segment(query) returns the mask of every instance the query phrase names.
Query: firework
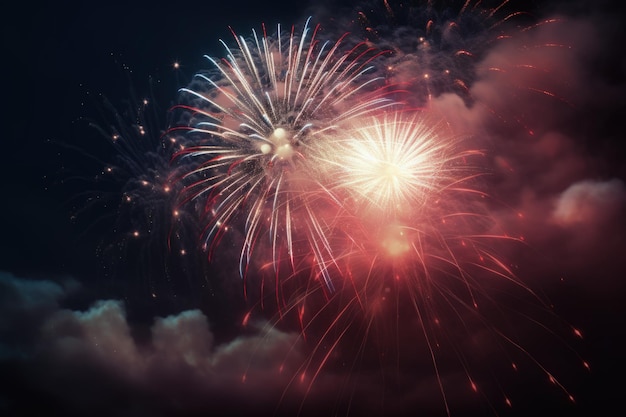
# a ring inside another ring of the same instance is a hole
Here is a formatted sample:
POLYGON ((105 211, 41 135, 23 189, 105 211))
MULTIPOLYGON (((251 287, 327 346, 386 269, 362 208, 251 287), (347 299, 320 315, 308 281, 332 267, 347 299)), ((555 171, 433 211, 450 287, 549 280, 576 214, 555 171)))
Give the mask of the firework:
POLYGON ((188 167, 181 179, 185 183, 184 197, 186 201, 200 201, 208 221, 205 233, 206 246, 210 253, 232 224, 245 223, 240 255, 240 274, 244 276, 256 252, 260 267, 269 264, 276 274, 285 260, 293 274, 313 258, 327 288, 332 291, 333 284, 327 269, 335 257, 329 237, 341 205, 313 173, 321 162, 308 150, 323 135, 331 135, 343 124, 395 104, 389 97, 390 87, 380 83, 380 79, 370 75, 372 63, 382 53, 362 43, 344 48, 345 36, 335 43, 318 40, 319 26, 312 30, 308 20, 300 35, 293 30, 286 36, 279 27, 275 36, 253 34, 250 40, 235 36, 237 48, 226 47, 227 58, 221 61, 208 57, 214 68, 211 74, 198 74, 195 84, 181 91, 193 101, 193 105, 180 107, 191 114, 187 138, 192 144, 176 155, 176 159, 188 167))
POLYGON ((430 125, 424 120, 418 120, 416 115, 403 116, 399 111, 379 118, 364 119, 353 128, 341 133, 331 140, 332 146, 323 143, 319 153, 326 156, 320 158, 331 166, 329 180, 335 182, 331 187, 335 193, 347 192, 359 207, 359 210, 376 210, 378 215, 395 217, 400 211, 415 211, 451 177, 456 177, 452 173, 444 174, 445 166, 449 165, 450 159, 461 156, 451 156, 458 141, 441 135, 438 131, 445 130, 441 125, 430 125))
MULTIPOLYGON (((314 288, 295 300, 291 308, 297 311, 303 332, 319 333, 314 354, 323 356, 316 362, 311 360, 302 370, 317 375, 320 367, 327 363, 329 355, 321 346, 336 346, 355 327, 361 327, 366 340, 374 327, 378 329, 375 339, 387 340, 386 334, 399 324, 382 323, 394 315, 387 310, 409 311, 411 327, 403 330, 423 335, 419 343, 428 346, 438 376, 438 357, 434 353, 436 334, 432 324, 451 310, 464 322, 467 315, 478 315, 476 295, 488 297, 480 277, 485 274, 507 281, 533 294, 499 258, 492 246, 495 241, 517 241, 501 233, 487 211, 484 202, 486 195, 479 187, 479 179, 485 172, 480 168, 483 152, 468 147, 468 138, 453 135, 445 124, 421 113, 391 112, 382 116, 365 118, 350 128, 318 142, 314 152, 325 172, 319 174, 336 200, 341 201, 350 225, 349 239, 344 240, 339 260, 342 285, 329 302, 314 304, 314 288)), ((445 402, 445 392, 439 381, 445 402)))
POLYGON ((85 229, 84 234, 96 234, 100 240, 98 250, 106 275, 113 276, 121 275, 126 279, 128 275, 144 280, 145 290, 153 299, 175 291, 186 281, 178 278, 184 276, 195 285, 203 280, 206 261, 197 262, 195 245, 189 242, 188 236, 195 235, 198 224, 186 209, 177 207, 177 197, 180 192, 179 185, 171 180, 175 170, 170 163, 171 156, 178 148, 177 142, 163 136, 167 126, 154 101, 146 98, 138 99, 133 95, 128 105, 121 110, 106 99, 96 104, 104 106, 100 119, 89 121, 90 128, 94 129, 105 139, 111 150, 111 158, 107 161, 91 156, 84 150, 80 150, 83 156, 96 159, 101 170, 94 179, 81 177, 81 181, 89 181, 92 188, 73 197, 78 208, 71 218, 78 222, 87 213, 94 219, 85 229), (140 272, 138 278, 135 270, 123 270, 123 264, 129 264, 140 272))

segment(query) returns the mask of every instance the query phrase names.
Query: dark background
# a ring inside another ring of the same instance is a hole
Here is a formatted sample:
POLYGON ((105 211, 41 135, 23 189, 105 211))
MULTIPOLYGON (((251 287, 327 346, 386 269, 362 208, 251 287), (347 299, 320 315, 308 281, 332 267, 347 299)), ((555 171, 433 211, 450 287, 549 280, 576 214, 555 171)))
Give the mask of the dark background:
MULTIPOLYGON (((218 55, 222 53, 218 38, 230 39, 229 26, 245 36, 262 22, 273 28, 276 23, 301 23, 310 11, 309 4, 294 1, 272 2, 242 0, 230 2, 132 2, 123 6, 106 2, 19 2, 3 12, 2 37, 3 122, 0 173, 0 228, 2 235, 0 270, 25 279, 75 279, 83 288, 67 305, 84 309, 92 301, 109 297, 126 299, 130 317, 148 324, 152 317, 192 308, 221 290, 208 285, 197 291, 193 284, 176 286, 176 295, 159 293, 159 301, 152 300, 145 280, 135 277, 132 270, 111 274, 102 273, 102 260, 97 254, 101 243, 99 227, 107 227, 107 220, 93 228, 89 227, 103 211, 73 218, 82 200, 77 197, 101 169, 96 160, 108 160, 114 153, 88 122, 106 117, 102 104, 103 96, 122 109, 131 97, 151 97, 160 115, 176 100, 176 90, 187 84, 196 70, 207 67, 202 54, 218 55)), ((560 313, 585 331, 586 339, 577 347, 592 365, 591 373, 575 378, 573 390, 579 399, 577 406, 560 408, 546 400, 553 415, 597 415, 603 410, 622 410, 625 312, 622 276, 613 291, 586 294, 574 285, 552 295, 562 307, 560 313)), ((0 365, 0 390, 6 390, 13 399, 24 395, 30 403, 41 401, 47 413, 63 415, 69 405, 31 383, 38 375, 32 368, 4 360, 0 365)), ((606 108, 589 114, 612 140, 600 154, 614 176, 624 178, 624 126, 618 115, 624 111, 605 103, 606 108)), ((620 89, 626 81, 623 32, 615 31, 603 49, 608 51, 596 65, 599 73, 620 89)), ((244 309, 240 301, 219 301, 211 307, 200 306, 227 339, 232 323, 244 309)), ((568 4, 567 9, 583 16, 591 10, 615 17, 618 9, 609 2, 568 4)), ((542 399, 532 398, 518 412, 540 414, 542 399)), ((624 274, 623 263, 618 262, 602 273, 624 274)), ((33 408, 7 409, 8 415, 27 415, 33 408)), ((535 2, 532 7, 558 8, 555 3, 535 2)), ((13 319, 7 313, 2 322, 5 327, 13 319)))

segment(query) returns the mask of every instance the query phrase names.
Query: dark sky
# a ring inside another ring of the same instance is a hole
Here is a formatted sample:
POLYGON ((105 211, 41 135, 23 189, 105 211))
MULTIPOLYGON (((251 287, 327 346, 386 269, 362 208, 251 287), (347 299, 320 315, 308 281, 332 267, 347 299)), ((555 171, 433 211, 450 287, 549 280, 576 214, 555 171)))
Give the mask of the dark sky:
MULTIPOLYGON (((135 227, 132 212, 119 215, 118 206, 124 181, 102 179, 103 170, 116 164, 116 152, 89 122, 108 128, 113 118, 104 100, 121 112, 148 97, 151 117, 157 132, 167 123, 167 109, 177 100, 177 89, 187 85, 195 72, 208 67, 202 55, 223 56, 219 38, 232 42, 228 26, 246 37, 252 28, 300 25, 309 14, 328 26, 328 35, 343 29, 356 9, 385 11, 382 2, 344 2, 349 8, 329 7, 332 2, 244 1, 230 2, 134 2, 120 7, 107 2, 19 3, 3 19, 4 138, 0 180, 4 196, 0 210, 3 241, 0 251, 0 415, 213 415, 367 415, 446 415, 425 347, 398 340, 396 350, 411 358, 388 376, 388 362, 370 359, 377 346, 364 348, 362 362, 334 357, 331 366, 322 370, 309 392, 291 380, 309 351, 297 337, 298 328, 284 322, 271 329, 240 326, 247 310, 237 275, 231 283, 233 269, 214 262, 210 266, 196 249, 184 261, 170 255, 161 239, 128 239, 135 227), (242 369, 247 371, 246 384, 241 383, 242 369), (277 376, 278 366, 289 370, 277 376)), ((626 39, 620 17, 610 2, 542 3, 511 5, 530 8, 543 19, 558 16, 566 22, 523 34, 520 46, 488 49, 481 58, 482 67, 510 67, 503 77, 475 73, 468 81, 472 97, 499 115, 493 118, 453 93, 437 95, 431 105, 462 132, 487 132, 495 178, 489 185, 502 204, 492 212, 498 223, 524 235, 530 250, 505 249, 524 282, 554 304, 554 314, 544 314, 518 300, 523 324, 508 324, 532 352, 526 360, 529 372, 511 376, 509 355, 493 346, 500 343, 477 330, 472 337, 449 335, 451 350, 441 353, 443 378, 452 415, 593 415, 621 407, 626 290, 626 171, 623 118, 626 113, 626 59, 621 46, 626 39), (468 385, 462 364, 469 364, 484 387, 476 396, 459 387, 468 385), (574 404, 545 375, 551 371, 576 400, 574 404), (541 44, 564 42, 567 52, 544 53, 541 44), (520 84, 558 96, 520 92, 520 84), (518 69, 532 66, 541 69, 530 76, 518 69), (520 224, 511 213, 520 212, 526 218, 520 224), (535 317, 543 324, 527 326, 535 317), (502 402, 511 397, 512 409, 502 402)), ((380 26, 386 42, 399 46, 398 79, 412 70, 411 54, 401 47, 411 32, 396 31, 380 26)), ((473 331, 475 323, 470 319, 464 324, 473 331)), ((336 354, 356 351, 347 346, 336 354)))

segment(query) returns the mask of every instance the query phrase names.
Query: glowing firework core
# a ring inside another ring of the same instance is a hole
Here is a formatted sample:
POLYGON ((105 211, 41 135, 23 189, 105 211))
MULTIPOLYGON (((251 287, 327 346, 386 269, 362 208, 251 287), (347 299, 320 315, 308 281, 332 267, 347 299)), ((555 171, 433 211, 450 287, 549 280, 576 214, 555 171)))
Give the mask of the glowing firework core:
POLYGON ((264 156, 273 152, 272 160, 276 158, 280 160, 291 160, 294 153, 294 148, 291 142, 293 139, 286 129, 280 127, 275 129, 268 139, 273 144, 266 143, 262 144, 260 149, 264 156))
POLYGON ((381 239, 380 243, 386 254, 392 257, 398 257, 408 252, 411 248, 409 240, 405 231, 400 226, 391 224, 393 225, 388 226, 381 239))
POLYGON ((339 190, 346 190, 362 207, 366 207, 393 218, 400 212, 408 209, 413 211, 426 202, 431 194, 442 187, 442 168, 453 155, 454 141, 444 135, 436 135, 434 126, 428 126, 425 121, 404 118, 400 112, 380 118, 374 118, 367 124, 358 125, 327 149, 320 151, 325 154, 328 162, 336 167, 338 171, 334 175, 335 187, 339 190))

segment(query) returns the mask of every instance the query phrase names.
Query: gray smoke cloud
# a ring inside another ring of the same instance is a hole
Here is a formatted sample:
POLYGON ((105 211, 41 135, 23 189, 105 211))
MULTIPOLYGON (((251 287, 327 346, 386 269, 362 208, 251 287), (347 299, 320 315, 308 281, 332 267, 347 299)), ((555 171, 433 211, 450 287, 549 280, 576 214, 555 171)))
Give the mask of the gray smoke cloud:
MULTIPOLYGON (((93 414, 106 415, 172 415, 197 410, 230 410, 234 413, 244 413, 256 407, 264 410, 279 404, 281 394, 302 361, 301 353, 295 335, 270 327, 263 331, 259 327, 226 343, 216 344, 206 316, 200 310, 190 310, 166 317, 156 317, 151 327, 149 341, 139 342, 133 334, 135 330, 128 320, 123 303, 117 300, 98 300, 84 311, 61 308, 61 302, 68 294, 68 288, 55 281, 20 278, 4 272, 0 274, 0 292, 3 301, 0 307, 0 359, 5 366, 19 373, 26 372, 36 381, 34 389, 42 392, 54 402, 67 403, 69 415, 93 414)), ((27 398, 3 394, 0 398, 0 406, 13 412, 37 406, 29 403, 27 398)), ((3 387, 10 383, 8 372, 2 379, 3 387)))

